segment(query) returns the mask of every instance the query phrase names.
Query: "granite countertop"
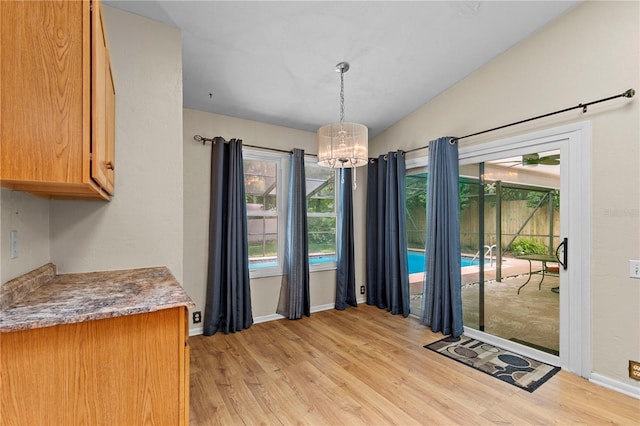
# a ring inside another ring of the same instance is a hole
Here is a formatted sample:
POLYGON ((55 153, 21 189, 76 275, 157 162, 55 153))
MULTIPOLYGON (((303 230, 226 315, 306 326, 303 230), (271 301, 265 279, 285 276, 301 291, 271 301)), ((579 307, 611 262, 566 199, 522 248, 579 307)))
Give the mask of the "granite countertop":
POLYGON ((0 286, 0 332, 7 332, 53 326, 142 313, 183 306, 189 308, 195 307, 194 303, 171 273, 167 267, 159 267, 112 271, 55 275, 55 265, 48 264, 0 286))

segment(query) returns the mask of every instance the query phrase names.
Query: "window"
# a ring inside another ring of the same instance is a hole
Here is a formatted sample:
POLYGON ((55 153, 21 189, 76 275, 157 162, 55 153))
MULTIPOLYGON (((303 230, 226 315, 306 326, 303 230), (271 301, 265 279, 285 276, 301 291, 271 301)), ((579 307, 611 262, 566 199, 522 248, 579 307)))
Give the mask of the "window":
MULTIPOLYGON (((286 221, 289 155, 245 148, 243 152, 244 162, 245 193, 247 210, 250 277, 260 277, 282 275, 286 221)), ((336 268, 336 205, 335 170, 319 167, 313 160, 305 163, 307 206, 309 262, 311 271, 336 268)))
POLYGON ((284 224, 286 200, 281 195, 285 193, 283 183, 283 163, 287 160, 282 155, 244 149, 243 153, 244 163, 245 193, 247 210, 249 265, 251 277, 277 275, 282 273, 282 259, 284 247, 282 232, 284 224))
POLYGON ((314 162, 305 163, 307 202, 308 242, 310 270, 330 269, 336 267, 336 207, 335 170, 320 167, 314 162))

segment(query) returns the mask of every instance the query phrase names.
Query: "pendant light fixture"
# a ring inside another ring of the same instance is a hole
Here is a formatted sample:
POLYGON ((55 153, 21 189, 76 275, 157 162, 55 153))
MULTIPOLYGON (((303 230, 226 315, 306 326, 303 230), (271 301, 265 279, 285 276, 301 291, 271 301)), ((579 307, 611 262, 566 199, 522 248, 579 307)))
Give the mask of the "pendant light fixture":
MULTIPOLYGON (((366 165, 368 160, 368 128, 361 124, 348 122, 344 122, 344 75, 349 69, 349 64, 346 62, 340 62, 336 67, 335 71, 340 73, 340 122, 323 126, 317 131, 318 157, 318 165, 331 168, 354 168, 366 165)), ((354 169, 354 190, 355 188, 355 171, 354 169)))

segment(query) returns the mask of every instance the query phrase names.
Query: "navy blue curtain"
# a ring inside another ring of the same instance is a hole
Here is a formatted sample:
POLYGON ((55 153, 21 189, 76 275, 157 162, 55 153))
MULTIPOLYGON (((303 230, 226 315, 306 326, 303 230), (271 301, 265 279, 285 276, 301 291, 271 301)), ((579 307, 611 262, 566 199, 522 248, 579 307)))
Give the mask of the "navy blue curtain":
POLYGON ((339 179, 339 194, 337 221, 337 276, 335 306, 336 310, 343 310, 350 306, 357 307, 356 294, 354 250, 353 213, 352 178, 351 168, 341 168, 339 179))
POLYGON ((287 212, 287 223, 285 231, 285 248, 284 267, 277 313, 291 319, 300 319, 303 315, 310 316, 309 275, 309 268, 307 222, 306 180, 304 162, 304 151, 300 149, 294 149, 290 159, 289 198, 287 212))
POLYGON ((410 311, 410 299, 408 275, 407 245, 405 207, 405 179, 406 169, 403 151, 389 153, 368 162, 367 190, 366 257, 367 283, 367 304, 375 305, 394 314, 401 314, 406 318, 410 311))
POLYGON ((203 335, 212 335, 221 330, 226 334, 248 328, 253 322, 252 313, 248 261, 247 217, 245 200, 244 175, 241 140, 233 139, 227 144, 223 138, 217 136, 212 143, 211 166, 211 184, 209 234, 209 253, 205 311, 203 327, 203 335))
POLYGON ((431 327, 432 331, 457 337, 463 333, 461 289, 459 217, 459 162, 457 141, 451 137, 443 137, 429 143, 429 171, 427 197, 427 226, 425 272, 421 323, 431 327))

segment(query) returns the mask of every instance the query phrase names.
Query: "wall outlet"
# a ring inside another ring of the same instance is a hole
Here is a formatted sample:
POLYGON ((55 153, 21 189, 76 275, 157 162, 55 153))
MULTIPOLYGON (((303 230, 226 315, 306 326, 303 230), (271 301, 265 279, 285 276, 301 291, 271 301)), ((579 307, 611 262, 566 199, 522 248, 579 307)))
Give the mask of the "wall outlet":
POLYGON ((360 294, 363 295, 365 294, 365 287, 366 286, 362 285, 360 287, 360 294))
POLYGON ((640 362, 629 360, 629 377, 636 380, 640 381, 640 362))
POLYGON ((194 324, 202 322, 201 311, 196 311, 192 313, 193 322, 194 324))
POLYGON ((629 273, 631 278, 635 278, 640 279, 640 260, 631 260, 629 261, 630 267, 630 271, 629 273))

